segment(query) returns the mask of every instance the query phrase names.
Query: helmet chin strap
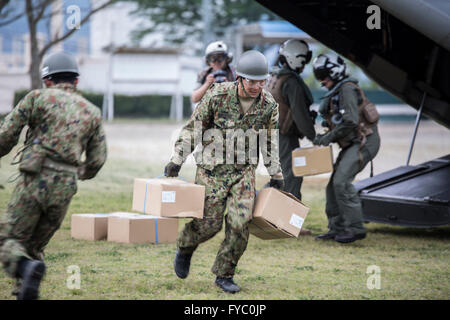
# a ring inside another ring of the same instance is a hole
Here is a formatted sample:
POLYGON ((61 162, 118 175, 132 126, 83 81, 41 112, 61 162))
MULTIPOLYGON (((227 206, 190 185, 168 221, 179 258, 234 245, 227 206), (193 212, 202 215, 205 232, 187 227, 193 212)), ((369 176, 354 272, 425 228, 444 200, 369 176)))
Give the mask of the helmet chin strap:
POLYGON ((253 98, 246 90, 243 83, 242 77, 239 77, 239 80, 243 91, 247 98, 253 98))

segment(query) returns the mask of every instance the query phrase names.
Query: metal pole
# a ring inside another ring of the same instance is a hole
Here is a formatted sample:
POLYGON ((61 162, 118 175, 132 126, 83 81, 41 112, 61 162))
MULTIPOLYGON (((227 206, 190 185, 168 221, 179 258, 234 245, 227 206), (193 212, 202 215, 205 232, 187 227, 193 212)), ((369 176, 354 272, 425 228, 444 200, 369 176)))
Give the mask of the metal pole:
POLYGON ((415 123, 414 130, 410 146, 407 159, 406 166, 409 166, 410 160, 412 153, 413 148, 415 141, 418 128, 421 118, 424 104, 427 94, 425 91, 422 100, 421 105, 417 114, 415 123))
MULTIPOLYGON (((426 89, 424 89, 424 92, 422 100, 416 119, 413 135, 409 150, 406 166, 409 166, 410 160, 412 153, 418 128, 421 118, 423 109, 427 95, 426 89)), ((427 84, 431 84, 433 75, 434 73, 435 67, 439 53, 439 47, 435 46, 432 51, 427 70, 426 75, 426 82, 427 84)))

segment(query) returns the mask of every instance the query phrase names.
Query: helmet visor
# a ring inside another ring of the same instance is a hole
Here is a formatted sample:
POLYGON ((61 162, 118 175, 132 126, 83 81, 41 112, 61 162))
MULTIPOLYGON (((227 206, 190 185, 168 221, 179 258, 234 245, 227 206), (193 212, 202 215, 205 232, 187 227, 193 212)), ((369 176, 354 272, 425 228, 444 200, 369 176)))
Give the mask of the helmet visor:
POLYGON ((323 68, 314 68, 314 74, 316 79, 320 81, 324 80, 325 78, 329 76, 329 71, 328 69, 321 67, 323 68))
POLYGON ((222 53, 214 53, 207 56, 207 61, 208 63, 212 63, 219 62, 219 63, 225 61, 226 57, 226 55, 222 53))

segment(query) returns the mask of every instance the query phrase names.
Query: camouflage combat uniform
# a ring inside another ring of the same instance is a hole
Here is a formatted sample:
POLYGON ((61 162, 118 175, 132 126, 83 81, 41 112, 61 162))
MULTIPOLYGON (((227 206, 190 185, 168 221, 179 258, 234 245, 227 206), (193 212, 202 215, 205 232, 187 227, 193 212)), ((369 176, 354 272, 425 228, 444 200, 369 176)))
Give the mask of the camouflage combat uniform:
MULTIPOLYGON (((246 248, 249 236, 248 224, 251 219, 255 195, 255 171, 258 161, 249 161, 249 139, 246 139, 245 147, 246 159, 245 163, 237 162, 239 155, 231 163, 225 158, 230 155, 231 148, 223 147, 223 164, 203 154, 203 159, 200 151, 194 154, 197 164, 196 183, 206 187, 204 219, 193 219, 179 235, 177 242, 178 249, 184 254, 193 253, 199 244, 211 238, 222 229, 224 211, 228 209, 225 221, 225 238, 221 245, 212 269, 213 273, 220 277, 232 277, 239 260, 246 248)), ((237 91, 237 82, 216 83, 208 90, 191 117, 189 121, 183 128, 176 143, 171 161, 179 165, 185 161, 189 153, 182 150, 188 146, 192 151, 195 147, 194 138, 194 122, 200 122, 202 137, 206 129, 216 129, 216 132, 225 137, 228 130, 232 129, 236 130, 241 129, 245 132, 250 129, 256 130, 267 129, 268 143, 267 153, 263 153, 264 162, 270 175, 281 172, 278 153, 278 142, 271 144, 272 133, 271 129, 278 129, 278 106, 270 93, 264 90, 247 112, 243 114, 240 104, 237 91)), ((202 143, 203 149, 213 143, 214 139, 209 140, 203 139, 202 143)))
POLYGON ((0 128, 0 157, 6 155, 17 143, 22 129, 25 125, 29 127, 21 160, 21 164, 42 154, 42 167, 34 174, 19 166, 22 172, 11 198, 6 215, 1 214, 0 235, 0 259, 7 273, 12 277, 17 277, 17 262, 22 258, 43 260, 43 251, 48 242, 61 225, 73 196, 77 190, 77 177, 83 180, 94 177, 106 161, 106 142, 99 109, 75 92, 73 85, 66 83, 54 85, 50 88, 32 91, 8 114, 0 128), (83 163, 81 157, 86 150, 86 158, 83 163))

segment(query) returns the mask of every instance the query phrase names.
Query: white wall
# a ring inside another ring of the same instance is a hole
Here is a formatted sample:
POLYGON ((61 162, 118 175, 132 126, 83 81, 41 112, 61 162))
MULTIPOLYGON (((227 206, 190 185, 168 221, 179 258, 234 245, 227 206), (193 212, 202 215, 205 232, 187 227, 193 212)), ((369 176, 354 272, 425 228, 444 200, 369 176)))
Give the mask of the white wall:
MULTIPOLYGON (((163 55, 161 54, 149 56, 145 55, 139 55, 122 54, 114 57, 113 77, 115 81, 114 88, 115 93, 130 95, 153 94, 174 95, 176 88, 176 81, 180 79, 181 90, 183 94, 190 96, 196 85, 197 73, 202 69, 202 59, 195 57, 184 57, 182 56, 178 58, 174 55, 163 55)), ((87 58, 80 62, 80 75, 79 89, 88 91, 102 93, 106 92, 106 87, 108 71, 108 57, 100 57, 98 58, 87 58)))

